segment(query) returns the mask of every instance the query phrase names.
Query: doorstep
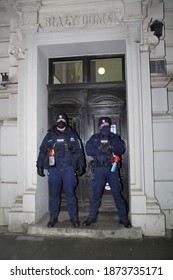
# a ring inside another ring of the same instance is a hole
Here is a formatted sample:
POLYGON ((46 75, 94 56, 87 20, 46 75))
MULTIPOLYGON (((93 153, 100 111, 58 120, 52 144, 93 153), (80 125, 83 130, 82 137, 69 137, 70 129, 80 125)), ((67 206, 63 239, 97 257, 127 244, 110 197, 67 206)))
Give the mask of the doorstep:
POLYGON ((88 227, 84 227, 81 223, 87 219, 86 211, 85 213, 80 213, 80 217, 79 217, 81 224, 79 228, 74 228, 69 219, 67 212, 61 211, 59 216, 58 223, 52 228, 47 228, 47 223, 49 219, 49 214, 47 213, 37 224, 33 225, 28 225, 27 234, 32 235, 37 235, 50 237, 54 236, 61 237, 73 237, 105 239, 105 238, 128 239, 142 239, 142 232, 141 228, 134 227, 130 228, 126 228, 122 225, 120 225, 117 215, 111 212, 100 212, 98 215, 97 222, 92 224, 88 227))

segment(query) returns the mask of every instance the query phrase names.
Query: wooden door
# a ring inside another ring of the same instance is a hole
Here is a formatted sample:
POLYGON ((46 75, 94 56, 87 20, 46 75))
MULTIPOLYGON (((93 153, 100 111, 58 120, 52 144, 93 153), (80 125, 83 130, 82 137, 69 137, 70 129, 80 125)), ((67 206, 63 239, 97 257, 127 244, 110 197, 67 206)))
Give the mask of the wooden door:
MULTIPOLYGON (((122 139, 127 143, 127 125, 126 102, 126 94, 124 85, 118 85, 105 86, 104 87, 87 85, 80 87, 61 87, 53 85, 48 86, 49 97, 48 102, 49 124, 52 124, 53 115, 59 112, 65 112, 68 116, 70 125, 76 130, 80 137, 84 146, 93 133, 98 132, 98 119, 102 116, 109 116, 112 121, 112 127, 113 131, 121 135, 122 139)), ((88 166, 85 175, 79 178, 78 185, 76 189, 76 193, 78 200, 79 209, 88 211, 89 201, 92 195, 91 186, 91 178, 92 174, 88 166)), ((121 176, 123 187, 123 195, 128 205, 128 148, 123 156, 121 172, 121 176)), ((102 202, 100 210, 107 211, 115 210, 115 205, 108 185, 106 185, 103 195, 102 202)), ((62 206, 65 205, 65 198, 63 193, 62 196, 62 206)), ((86 156, 87 165, 91 158, 86 156)))

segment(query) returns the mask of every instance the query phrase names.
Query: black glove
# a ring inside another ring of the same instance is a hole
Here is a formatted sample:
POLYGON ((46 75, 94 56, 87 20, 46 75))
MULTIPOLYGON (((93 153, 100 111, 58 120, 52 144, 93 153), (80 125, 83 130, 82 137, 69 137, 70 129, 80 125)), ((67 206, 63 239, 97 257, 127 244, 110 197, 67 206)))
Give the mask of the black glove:
POLYGON ((106 145, 102 145, 100 149, 101 152, 106 155, 111 155, 112 153, 112 147, 109 145, 108 145, 104 144, 106 145))
POLYGON ((79 167, 77 171, 77 175, 80 176, 82 176, 85 172, 85 168, 83 167, 79 167))
POLYGON ((44 177, 45 176, 43 167, 37 167, 37 174, 42 177, 44 177))

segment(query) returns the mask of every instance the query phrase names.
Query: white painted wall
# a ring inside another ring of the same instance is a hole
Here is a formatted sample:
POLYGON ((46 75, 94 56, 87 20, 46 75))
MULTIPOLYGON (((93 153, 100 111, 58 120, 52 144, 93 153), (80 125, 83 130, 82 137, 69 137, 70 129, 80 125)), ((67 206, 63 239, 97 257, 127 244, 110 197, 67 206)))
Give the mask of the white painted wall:
MULTIPOLYGON (((130 172, 131 208, 132 221, 135 226, 141 226, 145 235, 164 235, 164 219, 162 210, 166 216, 166 229, 173 229, 173 179, 172 175, 173 165, 173 118, 173 92, 170 79, 173 75, 173 38, 172 34, 173 30, 173 0, 165 0, 165 13, 164 17, 165 25, 165 33, 158 46, 150 51, 150 59, 167 58, 167 75, 165 84, 160 87, 160 77, 155 79, 155 87, 150 93, 149 73, 145 69, 148 65, 148 53, 147 44, 143 46, 142 54, 138 44, 141 40, 142 32, 140 21, 141 5, 140 1, 125 1, 126 22, 116 27, 107 27, 101 26, 88 28, 52 30, 42 30, 37 25, 37 12, 29 10, 22 19, 25 26, 23 33, 16 33, 17 19, 7 12, 8 4, 5 9, 1 0, 0 1, 0 72, 9 71, 10 83, 6 88, 0 88, 0 119, 1 123, 0 134, 0 224, 9 224, 10 231, 21 230, 21 223, 35 223, 47 212, 48 206, 47 196, 48 198, 47 178, 41 178, 37 176, 35 167, 38 149, 47 129, 47 91, 46 86, 48 79, 48 57, 54 57, 114 53, 126 53, 128 105, 128 120, 130 172), (24 49, 24 58, 19 50, 17 58, 7 53, 8 42, 17 43, 24 49), (151 154, 148 156, 147 145, 151 154), (16 207, 19 211, 17 215, 15 211, 16 207), (29 22, 34 22, 28 28, 29 22), (11 22, 11 34, 10 31, 10 20, 11 22), (13 83, 18 83, 18 87, 13 83)), ((52 1, 60 14, 69 12, 69 8, 76 14, 75 1, 79 4, 81 0, 69 1, 70 5, 65 5, 64 1, 52 1)), ((87 6, 87 1, 83 1, 79 6, 82 13, 86 2, 85 12, 89 13, 100 7, 104 12, 108 7, 108 3, 100 5, 100 0, 97 0, 87 6)), ((43 0, 39 18, 43 24, 46 11, 51 13, 52 7, 48 0, 43 0)), ((149 14, 158 16, 158 19, 163 19, 163 11, 152 8, 149 14)), ((108 1, 112 4, 124 7, 121 1, 108 1)), ((163 4, 158 0, 159 5, 163 4)), ((152 2, 157 4, 157 0, 152 2)))
POLYGON ((158 88, 152 90, 153 114, 153 124, 154 146, 154 159, 155 181, 155 190, 156 196, 159 201, 161 209, 162 209, 166 216, 166 229, 173 229, 173 214, 172 216, 173 208, 173 148, 173 120, 172 116, 168 115, 167 112, 169 112, 169 104, 168 93, 166 88, 158 88))

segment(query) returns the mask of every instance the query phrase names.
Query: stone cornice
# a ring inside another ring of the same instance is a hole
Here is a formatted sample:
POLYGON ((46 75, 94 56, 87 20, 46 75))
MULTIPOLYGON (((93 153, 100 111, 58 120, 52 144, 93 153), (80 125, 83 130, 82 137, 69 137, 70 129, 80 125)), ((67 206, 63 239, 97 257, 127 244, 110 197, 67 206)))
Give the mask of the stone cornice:
POLYGON ((150 51, 159 44, 159 40, 150 29, 151 17, 154 9, 153 7, 157 5, 161 11, 162 7, 159 0, 151 1, 146 0, 144 1, 136 0, 132 1, 128 0, 120 0, 116 1, 110 0, 106 1, 100 0, 93 1, 89 0, 71 0, 67 3, 63 1, 43 0, 33 0, 29 1, 25 0, 8 0, 9 3, 13 4, 13 8, 18 15, 18 23, 16 31, 16 39, 12 41, 9 49, 9 53, 19 59, 23 59, 25 56, 25 51, 23 47, 23 32, 33 29, 37 32, 55 32, 75 28, 81 28, 116 27, 120 27, 124 30, 126 30, 134 41, 139 43, 140 51, 150 51), (76 10, 77 4, 78 6, 77 13, 76 10), (148 13, 151 8, 152 12, 148 13))

